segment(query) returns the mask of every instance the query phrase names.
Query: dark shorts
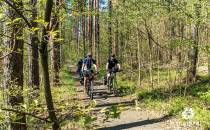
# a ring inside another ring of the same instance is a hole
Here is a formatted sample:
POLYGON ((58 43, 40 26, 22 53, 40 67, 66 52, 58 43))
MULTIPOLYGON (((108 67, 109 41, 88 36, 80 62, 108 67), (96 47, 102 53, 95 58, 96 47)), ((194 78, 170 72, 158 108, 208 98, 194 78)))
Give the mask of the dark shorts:
POLYGON ((84 70, 83 72, 83 76, 86 77, 92 76, 93 72, 93 70, 84 70))
POLYGON ((120 70, 119 69, 114 67, 114 68, 109 69, 111 68, 109 68, 108 72, 111 73, 116 73, 120 70))

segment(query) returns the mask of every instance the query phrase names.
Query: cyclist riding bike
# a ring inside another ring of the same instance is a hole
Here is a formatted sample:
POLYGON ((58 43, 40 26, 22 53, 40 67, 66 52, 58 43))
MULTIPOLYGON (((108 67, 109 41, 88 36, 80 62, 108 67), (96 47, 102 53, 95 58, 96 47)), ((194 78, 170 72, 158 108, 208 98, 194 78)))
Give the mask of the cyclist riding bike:
POLYGON ((111 73, 112 72, 117 73, 121 68, 121 67, 117 59, 116 59, 114 54, 112 54, 108 60, 108 61, 106 65, 107 74, 106 75, 104 79, 104 83, 106 86, 109 77, 111 73))
POLYGON ((83 58, 82 58, 78 61, 77 66, 77 72, 79 76, 80 80, 80 84, 83 85, 84 78, 83 75, 82 70, 83 60, 87 57, 83 58))
POLYGON ((86 82, 87 78, 93 74, 93 69, 92 68, 94 67, 96 72, 98 72, 98 69, 96 65, 96 61, 92 58, 92 54, 90 53, 87 54, 87 59, 86 57, 83 61, 82 69, 84 78, 84 87, 86 90, 86 82))

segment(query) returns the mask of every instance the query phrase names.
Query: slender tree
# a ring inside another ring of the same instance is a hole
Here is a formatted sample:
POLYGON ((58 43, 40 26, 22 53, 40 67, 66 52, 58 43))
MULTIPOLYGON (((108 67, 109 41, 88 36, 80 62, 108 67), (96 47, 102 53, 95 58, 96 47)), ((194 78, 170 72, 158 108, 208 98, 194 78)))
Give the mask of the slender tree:
POLYGON ((95 32, 95 43, 97 48, 95 50, 97 60, 98 64, 97 62, 98 66, 100 63, 100 58, 99 60, 100 56, 100 32, 99 17, 99 0, 95 0, 95 28, 94 26, 95 32))
POLYGON ((59 18, 59 11, 60 1, 58 0, 55 1, 54 11, 51 21, 51 25, 53 29, 53 30, 55 33, 55 35, 51 36, 52 46, 51 60, 52 66, 51 64, 52 70, 52 74, 53 86, 58 86, 59 84, 59 80, 61 79, 59 79, 60 63, 60 44, 59 40, 60 36, 59 27, 60 23, 59 18))
POLYGON ((90 52, 92 53, 93 51, 93 13, 92 15, 93 11, 93 4, 94 0, 89 0, 88 3, 88 13, 89 11, 88 15, 89 13, 88 18, 88 39, 89 49, 88 47, 89 51, 90 52))
POLYGON ((37 0, 30 0, 29 3, 29 4, 31 7, 31 12, 30 19, 29 19, 32 26, 32 33, 30 33, 29 38, 29 44, 30 44, 28 48, 29 62, 29 85, 31 88, 32 93, 31 98, 34 96, 37 97, 38 92, 37 94, 36 90, 39 89, 40 82, 39 77, 39 61, 38 46, 39 42, 38 35, 38 23, 36 22, 38 13, 37 10, 37 0))
POLYGON ((82 6, 81 10, 82 14, 82 35, 83 49, 83 54, 85 57, 86 54, 86 50, 87 52, 86 47, 86 14, 85 16, 86 10, 85 12, 86 6, 86 0, 81 0, 81 4, 82 6))
MULTIPOLYGON (((11 24, 4 23, 4 33, 5 34, 10 37, 8 37, 4 38, 4 44, 7 48, 4 52, 5 57, 4 58, 4 84, 3 84, 5 92, 4 95, 5 102, 8 107, 12 107, 14 109, 19 109, 21 108, 21 104, 23 104, 23 98, 22 94, 23 88, 23 42, 22 38, 23 34, 23 23, 19 15, 23 13, 23 4, 21 0, 17 1, 5 1, 12 6, 6 6, 5 16, 6 14, 8 22, 10 20, 14 22, 11 24), (19 14, 13 9, 15 8, 19 13, 19 14)), ((16 113, 12 113, 17 117, 14 119, 10 118, 10 122, 9 129, 14 130, 25 130, 27 129, 26 124, 26 119, 25 114, 16 113)))
POLYGON ((154 65, 153 60, 153 53, 154 55, 153 50, 153 46, 152 37, 152 33, 150 28, 147 24, 147 22, 145 19, 145 26, 147 33, 148 40, 149 52, 149 59, 150 65, 149 63, 150 68, 149 69, 150 78, 150 82, 152 89, 154 87, 153 78, 153 63, 154 65))
POLYGON ((108 41, 109 43, 108 42, 109 48, 109 56, 112 52, 112 0, 108 0, 109 15, 108 29, 108 41))
POLYGON ((50 81, 49 78, 48 53, 49 33, 49 25, 51 18, 52 9, 53 5, 53 0, 48 0, 46 1, 45 10, 44 20, 47 24, 48 22, 47 26, 44 26, 42 30, 41 49, 40 47, 41 63, 43 71, 43 73, 44 85, 43 83, 45 94, 45 98, 49 115, 50 120, 53 122, 52 127, 53 130, 58 130, 59 128, 59 123, 56 116, 53 101, 51 91, 50 81))
POLYGON ((198 58, 198 48, 199 38, 199 34, 200 18, 201 9, 201 5, 200 3, 198 4, 193 5, 195 6, 196 22, 196 23, 191 26, 193 26, 192 35, 193 42, 192 45, 192 49, 190 49, 188 53, 189 63, 189 67, 187 71, 187 78, 188 82, 194 82, 196 79, 196 73, 198 58))

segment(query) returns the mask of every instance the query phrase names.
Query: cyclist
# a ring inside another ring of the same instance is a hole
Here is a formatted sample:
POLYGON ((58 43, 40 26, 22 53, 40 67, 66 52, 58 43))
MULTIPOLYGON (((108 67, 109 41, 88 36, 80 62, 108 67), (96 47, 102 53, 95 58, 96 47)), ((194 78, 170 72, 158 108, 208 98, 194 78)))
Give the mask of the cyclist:
POLYGON ((84 78, 84 89, 86 86, 86 81, 87 77, 92 75, 93 71, 92 67, 93 68, 94 67, 96 72, 98 72, 98 69, 96 65, 96 61, 92 58, 92 54, 90 53, 88 53, 87 56, 83 61, 82 69, 84 78))
POLYGON ((82 69, 83 61, 86 57, 84 58, 82 60, 82 58, 78 61, 77 66, 77 72, 79 76, 80 80, 80 84, 83 85, 84 78, 83 77, 82 69))
POLYGON ((118 61, 115 57, 115 54, 112 54, 108 60, 108 61, 106 65, 107 74, 106 75, 104 78, 104 83, 106 86, 109 76, 110 76, 110 72, 112 72, 117 73, 121 68, 121 67, 118 61))

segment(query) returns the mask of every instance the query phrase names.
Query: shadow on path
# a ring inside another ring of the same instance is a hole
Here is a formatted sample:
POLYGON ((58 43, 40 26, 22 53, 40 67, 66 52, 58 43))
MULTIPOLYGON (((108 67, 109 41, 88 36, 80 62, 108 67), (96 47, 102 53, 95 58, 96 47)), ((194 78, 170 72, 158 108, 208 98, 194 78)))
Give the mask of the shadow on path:
POLYGON ((127 101, 121 101, 110 103, 109 102, 107 103, 97 104, 96 107, 106 107, 111 106, 118 105, 122 104, 120 105, 128 105, 126 106, 134 105, 134 100, 131 100, 127 101))
POLYGON ((172 116, 166 116, 159 118, 155 119, 147 120, 140 121, 128 123, 126 124, 122 124, 114 126, 101 128, 97 129, 98 130, 118 130, 127 129, 140 126, 148 125, 157 123, 165 121, 170 119, 172 116))

